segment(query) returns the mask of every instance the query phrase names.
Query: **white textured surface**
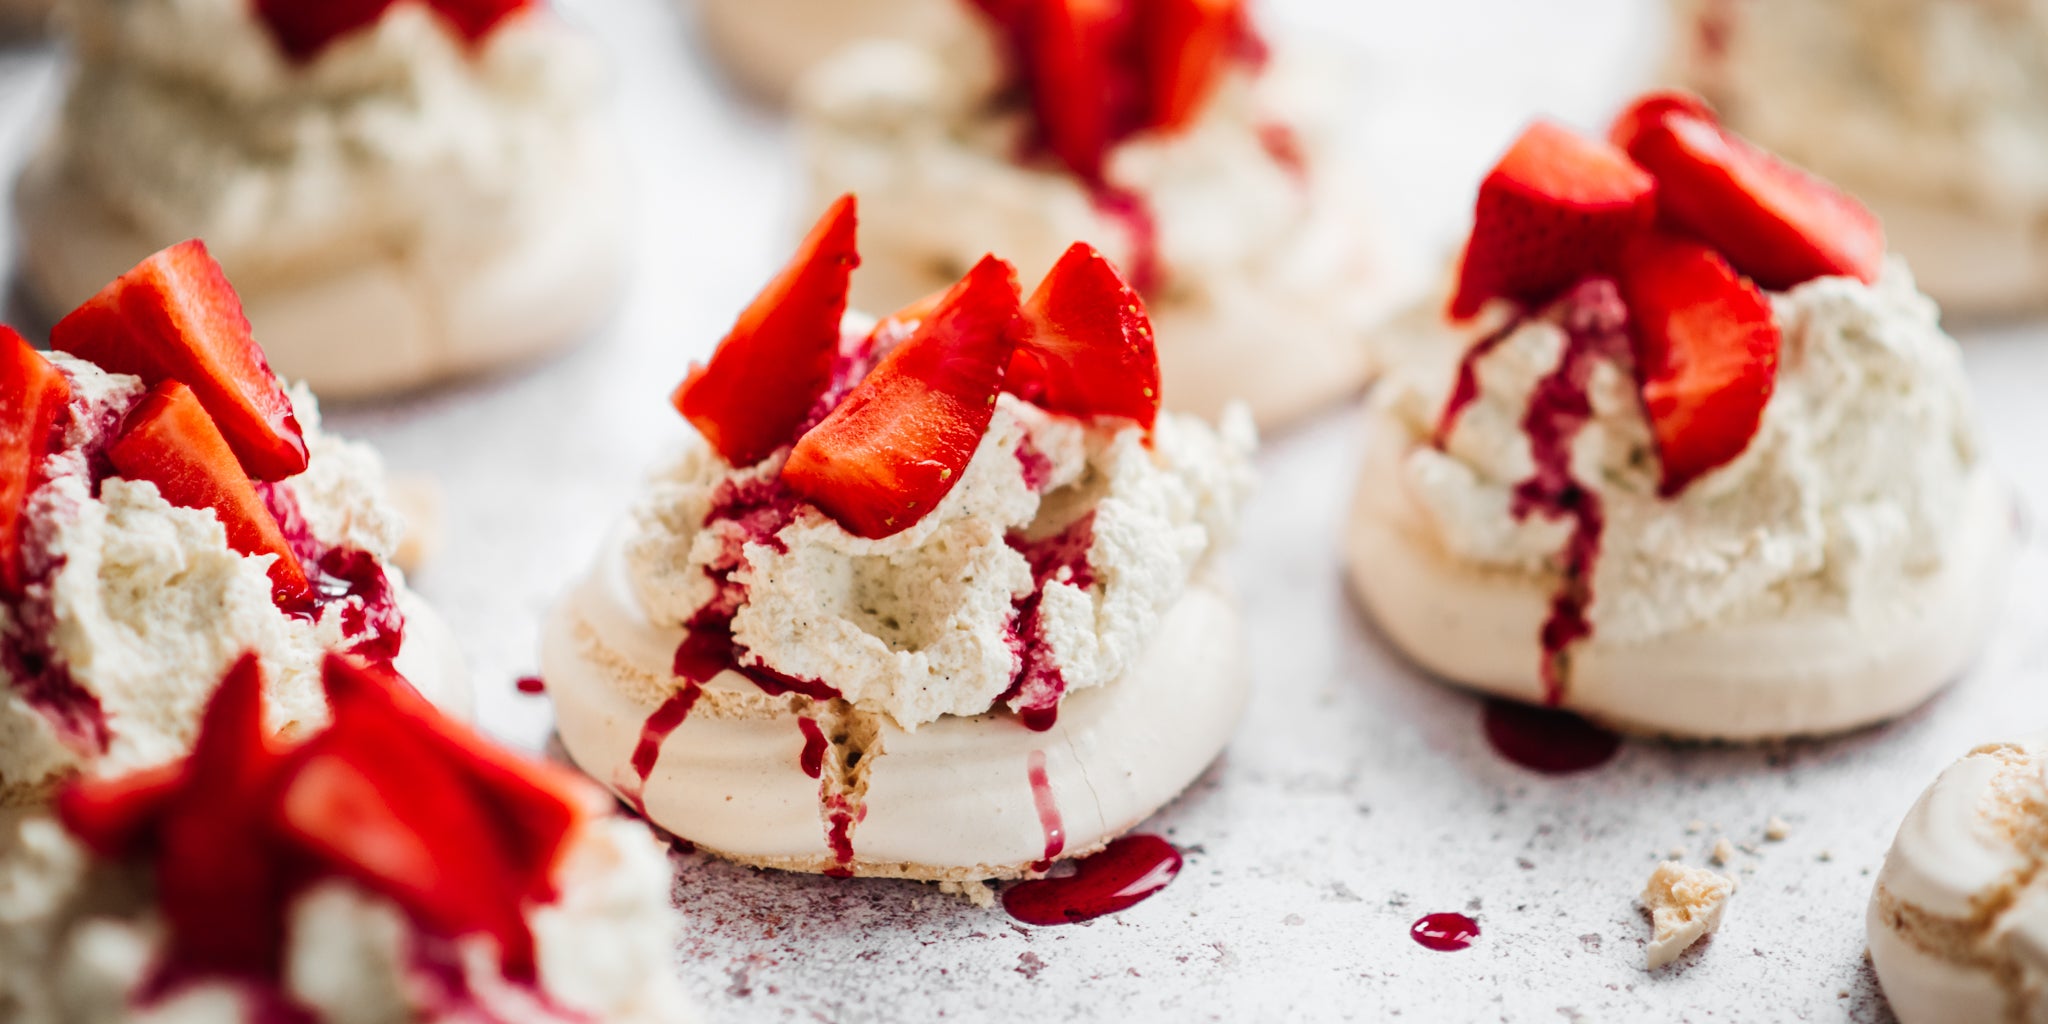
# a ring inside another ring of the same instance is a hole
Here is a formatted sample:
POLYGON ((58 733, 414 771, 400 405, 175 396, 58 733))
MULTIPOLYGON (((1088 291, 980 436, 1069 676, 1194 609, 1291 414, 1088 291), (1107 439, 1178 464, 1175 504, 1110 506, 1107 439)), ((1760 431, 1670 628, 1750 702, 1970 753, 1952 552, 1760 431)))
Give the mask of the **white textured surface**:
MULTIPOLYGON (((787 878, 683 856, 678 887, 690 928, 678 966, 715 1021, 802 1019, 1148 1020, 1363 1019, 1887 1019, 1863 958, 1862 908, 1897 821, 1936 772, 1974 744, 2048 721, 2048 553, 2037 534, 2023 552, 2014 602, 1984 663, 1958 688, 1900 724, 1835 741, 1757 750, 1631 745, 1603 771, 1564 780, 1535 777, 1502 762, 1485 747, 1474 699, 1421 679, 1387 652, 1345 596, 1335 538, 1357 454, 1354 420, 1340 413, 1268 444, 1237 567, 1259 677, 1245 727, 1218 767, 1153 825, 1190 851, 1188 868, 1174 887, 1126 914, 1086 926, 1034 931, 918 884, 787 878), (1632 902, 1649 870, 1675 845, 1699 865, 1718 830, 1686 831, 1695 818, 1759 849, 1729 869, 1742 882, 1719 933, 1657 976, 1641 971, 1649 926, 1632 902), (1408 925, 1425 912, 1472 909, 1484 932, 1469 951, 1433 954, 1407 938, 1408 925), (1772 814, 1793 826, 1784 842, 1759 842, 1772 814)), ((689 358, 709 350, 812 212, 793 210, 797 171, 773 115, 732 103, 690 46, 688 22, 665 0, 582 0, 572 5, 614 51, 639 182, 639 264, 627 307, 593 346, 534 372, 331 419, 338 431, 378 441, 395 470, 436 474, 447 488, 448 543, 416 582, 451 617, 483 686, 483 721, 514 740, 537 744, 547 732, 546 702, 515 695, 512 677, 532 669, 542 611, 589 561, 605 529, 685 430, 664 400, 689 358)), ((1367 93, 1356 106, 1389 214, 1407 234, 1446 249, 1479 172, 1535 108, 1595 124, 1658 58, 1656 6, 1631 0, 1461 0, 1405 5, 1293 0, 1280 13, 1364 54, 1367 93)), ((1992 458, 2017 479, 2032 511, 2048 508, 2048 327, 1965 333, 1969 370, 1982 402, 1992 458)), ((53 96, 43 57, 0 59, 0 146, 18 160, 30 112, 53 96)))

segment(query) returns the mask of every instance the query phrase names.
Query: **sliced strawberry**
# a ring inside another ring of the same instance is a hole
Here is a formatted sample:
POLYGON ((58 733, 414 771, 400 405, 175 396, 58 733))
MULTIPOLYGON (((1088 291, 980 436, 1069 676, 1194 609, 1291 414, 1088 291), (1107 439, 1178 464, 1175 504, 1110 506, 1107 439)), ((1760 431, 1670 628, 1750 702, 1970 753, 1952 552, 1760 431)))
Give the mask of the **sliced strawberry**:
POLYGON ((918 522, 946 496, 959 479, 987 429, 1014 349, 1014 325, 1019 315, 1019 295, 1013 267, 993 256, 984 258, 898 348, 888 354, 821 423, 799 440, 781 474, 784 482, 856 535, 872 539, 890 536, 918 522))
POLYGON ((1748 447, 1774 389, 1781 336, 1769 299, 1750 281, 1740 276, 1718 252, 1693 240, 1651 234, 1632 244, 1624 255, 1620 283, 1631 317, 1635 358, 1644 404, 1655 434, 1661 465, 1660 493, 1674 497, 1700 476, 1733 460, 1748 447))
POLYGON ((1143 7, 1141 34, 1148 97, 1147 122, 1150 127, 1177 128, 1192 121, 1212 93, 1235 54, 1241 30, 1242 0, 1154 0, 1143 7))
POLYGON ((277 482, 305 470, 309 454, 290 401, 254 339, 238 297, 201 241, 187 241, 151 256, 58 323, 52 332, 51 347, 83 357, 110 371, 140 376, 150 387, 172 378, 190 386, 228 441, 248 477, 277 482))
POLYGON ((187 764, 181 761, 115 778, 80 778, 66 785, 56 796, 55 810, 62 825, 96 855, 112 860, 142 855, 158 826, 168 797, 185 781, 187 764))
POLYGON ((860 263, 856 248, 857 203, 851 194, 840 197, 815 225, 790 262, 742 314, 732 331, 720 342, 708 364, 695 366, 674 393, 672 403, 726 460, 736 466, 752 465, 793 441, 831 382, 853 267, 860 263))
POLYGON ((69 379, 13 330, 0 325, 0 596, 18 596, 25 582, 20 548, 25 507, 31 493, 47 479, 47 460, 52 451, 57 422, 70 401, 69 379))
POLYGON ((386 665, 369 664, 330 654, 322 670, 329 697, 338 705, 362 702, 364 691, 372 691, 407 731, 427 745, 458 777, 470 800, 491 818, 489 836, 494 847, 506 856, 532 899, 548 898, 554 861, 584 811, 577 794, 580 784, 573 776, 547 763, 523 757, 495 744, 440 711, 386 665))
POLYGON ((156 895, 173 938, 174 959, 179 968, 235 974, 276 972, 284 942, 287 871, 268 835, 266 810, 274 799, 284 754, 273 746, 265 721, 262 667, 253 652, 240 658, 209 702, 183 779, 168 799, 157 830, 156 895))
POLYGON ((1644 94, 1618 115, 1609 130, 1609 141, 1616 147, 1626 152, 1632 151, 1645 132, 1658 127, 1667 115, 1677 114, 1711 121, 1716 119, 1711 107, 1700 96, 1681 90, 1662 90, 1644 94))
POLYGON ((1160 369, 1151 325, 1141 300, 1100 253, 1084 242, 1070 247, 1023 306, 1017 351, 1008 368, 1005 389, 1047 410, 1083 419, 1108 416, 1133 420, 1150 431, 1160 410, 1160 369))
POLYGON ((1119 50, 1129 19, 1120 0, 1035 0, 1022 6, 1025 74, 1046 146, 1072 172, 1089 182, 1100 182, 1109 148, 1120 133, 1116 112, 1123 93, 1136 85, 1129 73, 1119 73, 1119 50))
MULTIPOLYGON (((257 12, 281 48, 294 62, 308 62, 341 38, 368 28, 380 20, 396 0, 256 0, 257 12)), ((489 35, 504 19, 533 6, 533 0, 429 0, 430 6, 468 41, 475 44, 489 35)))
POLYGON ((1539 306, 1587 274, 1608 268, 1628 238, 1648 227, 1654 216, 1657 186, 1654 180, 1619 150, 1547 121, 1534 122, 1482 182, 1450 316, 1461 320, 1475 315, 1487 299, 1503 297, 1531 306, 1539 306))
POLYGON ((157 384, 128 415, 121 438, 107 450, 110 460, 123 478, 154 483, 165 500, 180 507, 213 510, 225 529, 229 546, 245 555, 275 555, 269 571, 275 600, 290 605, 310 598, 310 581, 252 482, 243 473, 228 444, 190 388, 175 380, 157 384))
POLYGON ((1628 153, 1659 181, 1660 218, 1666 226, 1706 241, 1722 252, 1734 267, 1767 289, 1784 290, 1818 277, 1842 275, 1873 283, 1881 271, 1887 244, 1879 220, 1850 196, 1724 130, 1713 118, 1675 104, 1665 106, 1653 119, 1637 118, 1628 131, 1634 131, 1628 153))

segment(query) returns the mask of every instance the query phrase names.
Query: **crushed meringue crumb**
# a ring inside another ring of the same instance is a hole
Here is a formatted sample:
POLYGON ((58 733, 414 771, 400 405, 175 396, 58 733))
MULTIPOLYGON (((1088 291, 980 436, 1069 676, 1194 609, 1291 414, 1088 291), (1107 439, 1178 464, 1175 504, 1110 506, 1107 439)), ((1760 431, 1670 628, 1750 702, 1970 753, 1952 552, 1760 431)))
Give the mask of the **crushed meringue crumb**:
POLYGON ((1711 858, 1716 865, 1726 865, 1734 859, 1736 851, 1731 841, 1724 836, 1717 839, 1712 849, 1711 858))
POLYGON ((1775 842, 1785 840, 1790 835, 1790 825, 1780 817, 1773 815, 1768 820, 1765 826, 1764 836, 1767 840, 1775 842))
POLYGON ((1653 933, 1647 948, 1647 969, 1653 971, 1670 963, 1701 938, 1715 931, 1721 923, 1727 900, 1737 886, 1733 879, 1702 868, 1689 868, 1673 861, 1665 861, 1653 872, 1639 900, 1651 918, 1653 933))

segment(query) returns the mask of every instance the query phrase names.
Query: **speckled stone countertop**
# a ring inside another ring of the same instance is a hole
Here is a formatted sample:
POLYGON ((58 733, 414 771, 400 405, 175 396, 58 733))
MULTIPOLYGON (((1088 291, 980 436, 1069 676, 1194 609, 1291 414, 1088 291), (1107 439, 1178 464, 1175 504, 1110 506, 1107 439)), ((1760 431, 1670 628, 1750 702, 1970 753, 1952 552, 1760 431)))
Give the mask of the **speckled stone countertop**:
MULTIPOLYGON (((1251 710, 1229 751, 1184 797, 1148 825, 1185 849, 1188 866, 1173 887, 1129 912, 1085 925, 1035 930, 920 884, 786 877, 679 854, 676 894, 688 923, 676 966, 714 1020, 1067 1020, 1889 1020, 1864 956, 1863 905, 1897 820, 1937 770, 1976 742, 2048 723, 2048 547, 2030 537, 1995 645, 1957 688, 1899 723, 1833 741, 1743 749, 1632 742, 1602 770, 1564 778, 1539 777, 1501 761, 1481 736, 1478 700, 1426 680, 1390 652, 1346 594, 1335 544, 1359 443, 1356 416, 1344 410, 1270 442, 1235 573, 1247 608, 1257 679, 1251 710), (1741 881, 1721 933, 1656 976, 1642 970, 1648 926, 1633 900, 1657 860, 1677 850, 1698 864, 1721 835, 1744 847, 1729 869, 1741 881), (1416 918, 1436 910, 1471 913, 1483 934, 1464 952, 1431 953, 1407 937, 1416 918), (1782 842, 1762 838, 1772 815, 1792 826, 1782 842)), ((639 186, 638 266, 629 301, 589 347, 533 371, 330 417, 341 430, 377 441, 396 470, 438 478, 447 495, 447 541, 416 583, 455 624, 482 690, 483 723, 508 740, 537 748, 549 735, 548 705, 512 685, 534 669, 540 615, 595 551, 601 532, 683 429, 664 395, 783 257, 800 220, 790 144, 777 115, 734 99, 694 48, 689 21, 671 0, 563 0, 611 48, 639 186)), ((1637 0, 1454 0, 1406 5, 1274 0, 1278 34, 1303 33, 1356 51, 1361 178, 1391 229, 1414 246, 1399 258, 1434 267, 1451 245, 1478 175, 1533 111, 1595 125, 1654 67, 1662 42, 1657 5, 1637 0)), ((2033 512, 2048 506, 2048 325, 1961 332, 1993 449, 2033 512)), ((0 56, 0 153, 17 163, 57 90, 51 55, 23 49, 0 56)))

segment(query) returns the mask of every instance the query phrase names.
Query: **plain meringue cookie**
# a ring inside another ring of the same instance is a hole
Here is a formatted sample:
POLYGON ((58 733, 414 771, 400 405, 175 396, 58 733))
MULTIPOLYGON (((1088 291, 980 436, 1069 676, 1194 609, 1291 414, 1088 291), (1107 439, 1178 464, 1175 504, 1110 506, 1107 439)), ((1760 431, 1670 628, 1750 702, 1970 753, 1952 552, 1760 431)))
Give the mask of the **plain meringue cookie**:
POLYGON ((848 191, 861 195, 874 219, 854 303, 878 311, 892 310, 946 287, 988 250, 1006 254, 1027 280, 1044 273, 1072 240, 1088 240, 1116 263, 1145 297, 1156 328, 1170 407, 1213 418, 1229 401, 1244 400, 1262 427, 1283 424, 1357 392, 1375 367, 1366 336, 1371 324, 1408 293, 1399 268, 1381 263, 1359 184, 1334 151, 1346 85, 1335 69, 1304 54, 1265 47, 1240 4, 1209 5, 1193 25, 1147 17, 1151 0, 1107 7, 1138 9, 1122 30, 1142 35, 1149 61, 1059 50, 1059 39, 1019 23, 1029 5, 1000 18, 964 0, 932 16, 949 27, 920 41, 886 41, 850 46, 802 80, 796 104, 814 202, 848 191))
POLYGON ((144 255, 184 238, 203 237, 235 278, 277 368, 333 399, 379 395, 530 359, 580 337, 607 312, 623 280, 624 219, 621 158, 602 106, 602 63, 593 46, 552 12, 523 0, 464 6, 437 0, 399 0, 340 8, 319 4, 252 4, 244 0, 68 0, 62 18, 74 55, 63 111, 16 189, 28 286, 44 308, 66 310, 144 255))
POLYGON ((1944 770, 1907 813, 1874 887, 1867 914, 1870 957, 1888 1001, 1902 1024, 1948 1021, 2031 1021, 2048 1014, 2048 980, 2038 950, 2048 930, 2048 911, 2038 881, 2048 850, 2048 742, 2035 738, 2021 742, 1985 744, 1944 770))
POLYGON ((1715 102, 1736 129, 1854 191, 1883 217, 1896 249, 1910 259, 1923 288, 1949 313, 1971 315, 2015 314, 2048 308, 2048 3, 2041 0, 1823 0, 1793 4, 1742 0, 1675 0, 1678 31, 1671 76, 1715 102))
POLYGON ((591 573, 550 616, 541 661, 564 744, 576 761, 665 829, 732 860, 791 870, 958 881, 1027 875, 1096 850, 1179 794, 1227 742, 1247 693, 1238 616, 1216 573, 1247 485, 1253 428, 1240 409, 1218 429, 1158 410, 1157 371, 1139 302, 1097 253, 1077 245, 1021 310, 1014 273, 992 257, 913 320, 842 320, 854 250, 851 200, 841 200, 676 399, 699 432, 606 543, 591 573))
POLYGON ((745 88, 779 103, 787 99, 803 75, 848 45, 865 40, 942 41, 958 12, 977 0, 681 0, 694 9, 709 46, 745 88))
POLYGON ((642 824, 615 816, 602 792, 570 773, 505 752, 420 702, 404 680, 331 656, 318 672, 333 719, 281 743, 267 734, 261 668, 253 655, 237 664, 213 692, 191 756, 156 770, 68 783, 49 812, 0 821, 0 1016, 16 1024, 99 1024, 173 1020, 189 1024, 252 1024, 263 1021, 401 1024, 472 1020, 681 1024, 697 1019, 669 966, 677 934, 664 848, 642 824))
MULTIPOLYGON (((1841 731, 1898 715, 1923 701, 1969 665, 1996 619, 2015 535, 2012 500, 1983 455, 1958 350, 1902 262, 1867 242, 1874 221, 1842 227, 1865 242, 1812 257, 1820 262, 1767 291, 1742 273, 1786 274, 1768 262, 1800 248, 1774 241, 1759 251, 1744 232, 1765 234, 1740 194, 1713 199, 1735 232, 1715 246, 1654 231, 1631 239, 1623 206, 1615 274, 1571 270, 1571 258, 1594 256, 1550 235, 1552 261, 1516 262, 1482 239, 1492 217, 1552 217, 1547 199, 1520 213, 1495 213, 1519 167, 1514 150, 1484 188, 1463 290, 1488 282, 1511 289, 1563 269, 1568 280, 1543 284, 1527 304, 1491 298, 1462 326, 1437 313, 1370 401, 1367 453, 1347 539, 1356 589, 1400 648, 1438 676, 1509 697, 1562 706, 1632 731, 1737 741, 1841 731)), ((1615 146, 1565 139, 1590 166, 1683 210, 1694 178, 1683 165, 1648 175, 1615 146)), ((1623 118, 1624 125, 1676 110, 1691 138, 1717 131, 1701 110, 1653 95, 1623 118)), ((1769 156, 1731 142, 1726 152, 1754 167, 1769 156)), ((1852 199, 1830 197, 1806 209, 1854 210, 1852 199)), ((1562 129, 1532 129, 1530 135, 1556 142, 1562 129)))
MULTIPOLYGON (((255 651, 270 674, 272 727, 284 733, 326 720, 315 677, 322 654, 335 649, 393 663, 425 693, 457 714, 467 714, 473 698, 450 629, 388 562, 403 528, 388 498, 382 462, 372 448, 326 434, 310 392, 282 389, 256 359, 247 378, 213 377, 188 365, 156 383, 60 351, 46 358, 8 331, 0 334, 0 457, 8 484, 0 490, 0 805, 39 799, 63 776, 147 769, 188 752, 201 711, 224 669, 246 651, 255 651), (236 418, 246 397, 282 410, 284 467, 256 481, 244 475, 196 388, 241 439, 250 422, 236 418)), ((194 332, 120 339, 123 366, 155 377, 194 332)), ((120 326, 71 320, 56 336, 59 347, 97 351, 120 326)), ((201 341, 210 359, 233 359, 248 335, 228 333, 220 345, 201 341)), ((155 295, 167 303, 233 305, 227 293, 155 295)), ((140 306, 148 289, 129 277, 115 285, 140 306)))

